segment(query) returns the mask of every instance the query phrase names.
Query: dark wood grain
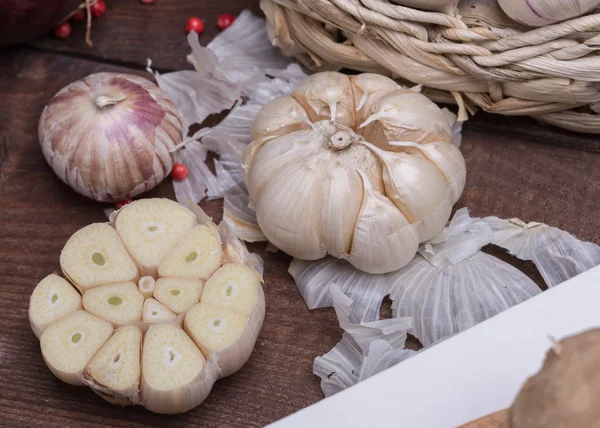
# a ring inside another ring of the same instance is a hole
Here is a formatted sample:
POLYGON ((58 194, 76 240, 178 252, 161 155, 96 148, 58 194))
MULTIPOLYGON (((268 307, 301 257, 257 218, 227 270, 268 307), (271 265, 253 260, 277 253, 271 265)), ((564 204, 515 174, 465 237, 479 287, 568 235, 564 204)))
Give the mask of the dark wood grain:
POLYGON ((204 19, 205 30, 199 38, 201 44, 206 45, 218 32, 217 19, 220 14, 228 13, 237 16, 242 10, 249 9, 259 15, 258 0, 199 1, 195 0, 159 0, 151 4, 144 4, 137 0, 105 0, 108 9, 101 19, 92 20, 92 34, 93 48, 85 44, 85 22, 73 23, 73 32, 67 40, 58 39, 51 35, 45 35, 32 42, 31 46, 44 50, 84 57, 110 63, 138 68, 146 68, 147 58, 151 58, 155 67, 160 70, 178 70, 191 67, 185 59, 190 50, 186 40, 185 25, 188 18, 194 16, 204 19))
MULTIPOLYGON (((89 223, 106 220, 101 209, 109 207, 79 196, 56 177, 42 156, 37 139, 37 121, 44 104, 63 86, 90 73, 100 71, 124 71, 147 75, 138 64, 147 57, 146 45, 151 46, 154 60, 165 66, 176 65, 176 57, 185 57, 185 40, 178 26, 165 41, 153 36, 167 30, 156 15, 149 20, 156 27, 142 25, 137 17, 144 6, 136 0, 110 1, 106 19, 97 23, 108 26, 104 33, 96 27, 94 38, 99 54, 84 59, 73 49, 51 47, 57 44, 49 39, 35 44, 38 48, 59 50, 70 55, 47 53, 26 49, 11 49, 0 54, 0 171, 0 279, 0 427, 102 427, 183 426, 237 427, 262 426, 294 412, 322 398, 317 378, 312 374, 312 359, 328 350, 342 337, 332 309, 308 311, 286 270, 290 259, 286 255, 266 253, 261 245, 252 246, 265 258, 265 287, 267 315, 253 355, 245 367, 230 378, 218 382, 206 402, 184 415, 166 416, 154 415, 141 408, 122 408, 110 405, 87 389, 66 385, 53 376, 42 361, 38 341, 30 330, 27 318, 28 299, 36 283, 48 273, 59 270, 58 258, 61 248, 72 233, 89 223), (130 28, 110 30, 110 13, 122 6, 130 28), (95 59, 136 65, 136 70, 100 62, 95 59)), ((495 125, 469 126, 465 128, 462 150, 467 162, 468 182, 463 196, 456 207, 469 206, 473 215, 494 215, 546 222, 567 230, 584 239, 600 243, 600 154, 550 145, 495 125)), ((167 24, 205 7, 197 3, 159 0, 152 7, 160 8, 167 24)), ((205 6, 215 14, 241 10, 243 1, 229 1, 205 6)), ((167 180, 147 196, 173 197, 171 183, 167 180)), ((218 221, 221 208, 219 201, 201 204, 218 221)), ((539 282, 539 276, 531 264, 517 263, 526 273, 539 282)), ((566 138, 565 145, 572 144, 578 138, 566 138)))

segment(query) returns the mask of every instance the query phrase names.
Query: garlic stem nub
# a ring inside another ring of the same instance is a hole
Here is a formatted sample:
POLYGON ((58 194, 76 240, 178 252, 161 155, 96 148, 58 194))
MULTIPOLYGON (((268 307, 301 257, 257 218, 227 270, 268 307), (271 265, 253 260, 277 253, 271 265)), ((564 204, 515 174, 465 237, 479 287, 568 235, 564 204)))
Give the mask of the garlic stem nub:
POLYGON ((83 310, 79 310, 60 319, 49 326, 42 334, 40 338, 41 351, 45 362, 52 373, 64 382, 74 385, 83 385, 83 373, 87 365, 94 355, 112 334, 113 328, 111 324, 83 310))
POLYGON ((240 337, 243 333, 248 323, 248 317, 221 307, 214 306, 208 303, 200 302, 193 306, 187 313, 184 320, 184 329, 192 339, 200 348, 206 357, 215 352, 219 352, 233 345, 240 337))
POLYGON ((97 287, 86 292, 83 297, 83 306, 89 312, 116 325, 122 325, 141 320, 144 298, 134 283, 130 282, 126 283, 111 284, 97 287))
POLYGON ((199 225, 193 228, 185 239, 179 244, 167 255, 158 268, 159 277, 205 278, 211 274, 221 265, 223 256, 222 252, 221 241, 217 228, 213 226, 199 225))
POLYGON ((138 282, 138 287, 139 291, 146 299, 152 297, 155 287, 155 279, 151 276, 143 276, 138 282))
POLYGON ((139 327, 133 324, 119 327, 111 338, 106 342, 94 356, 87 367, 85 373, 84 381, 95 392, 113 404, 126 405, 138 404, 140 400, 139 393, 141 370, 140 364, 142 333, 139 327))
POLYGON ((64 279, 54 274, 51 274, 44 278, 35 288, 30 298, 29 309, 28 313, 31 327, 35 335, 39 338, 45 329, 53 322, 79 309, 82 307, 80 294, 64 279))
POLYGON ((183 313, 199 301, 202 293, 203 285, 203 281, 198 279, 182 278, 160 278, 156 283, 154 294, 154 298, 171 310, 177 314, 183 313))
POLYGON ((247 266, 243 264, 233 263, 229 263, 224 265, 218 270, 206 281, 202 295, 201 302, 228 309, 241 314, 247 317, 251 314, 257 303, 260 284, 259 280, 253 271, 247 266))
POLYGON ((138 281, 138 270, 128 253, 115 229, 106 223, 96 223, 85 227, 74 233, 64 246, 60 256, 60 265, 65 275, 83 292, 97 286, 112 283, 132 281, 138 281))

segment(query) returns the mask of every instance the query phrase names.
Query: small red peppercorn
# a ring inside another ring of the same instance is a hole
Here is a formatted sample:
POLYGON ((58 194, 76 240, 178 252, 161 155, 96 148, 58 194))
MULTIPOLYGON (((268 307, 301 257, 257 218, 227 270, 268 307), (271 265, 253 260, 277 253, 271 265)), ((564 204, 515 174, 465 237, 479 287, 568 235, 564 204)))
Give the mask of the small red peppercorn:
POLYGON ((106 5, 104 1, 103 0, 99 0, 89 8, 93 17, 98 18, 99 18, 105 13, 106 9, 106 5))
POLYGON ((188 170, 186 166, 180 163, 174 163, 172 169, 171 173, 171 177, 175 180, 179 181, 184 179, 186 178, 188 174, 188 170))
POLYGON ((81 21, 85 19, 86 18, 86 14, 84 10, 78 10, 76 13, 71 16, 71 20, 74 21, 81 21))
POLYGON ((232 25, 235 20, 235 16, 230 14, 221 14, 223 15, 219 15, 217 20, 217 24, 220 30, 223 30, 227 28, 232 25))
POLYGON ((71 26, 68 22, 64 22, 59 24, 54 28, 54 33, 56 37, 63 39, 67 38, 70 35, 71 31, 71 26))
POLYGON ((204 30, 204 25, 203 21, 199 18, 195 17, 191 17, 187 20, 185 28, 186 33, 190 33, 193 29, 197 34, 201 34, 204 30))
POLYGON ((117 211, 118 210, 122 208, 126 205, 134 201, 131 199, 125 199, 127 200, 118 201, 115 203, 115 207, 117 211))

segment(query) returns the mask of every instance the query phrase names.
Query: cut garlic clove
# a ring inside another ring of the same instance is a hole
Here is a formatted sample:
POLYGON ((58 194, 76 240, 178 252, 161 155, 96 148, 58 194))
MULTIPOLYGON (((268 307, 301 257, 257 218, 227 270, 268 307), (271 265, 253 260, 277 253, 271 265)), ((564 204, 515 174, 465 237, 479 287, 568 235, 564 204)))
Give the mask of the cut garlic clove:
POLYGON ((171 251, 165 258, 160 265, 158 269, 159 276, 164 277, 172 276, 186 278, 206 278, 220 266, 222 261, 222 254, 221 241, 218 230, 215 226, 197 225, 188 234, 186 238, 171 251))
POLYGON ((60 263, 63 273, 83 292, 89 289, 103 284, 121 282, 136 281, 139 276, 137 268, 127 252, 119 236, 113 227, 104 223, 96 223, 85 227, 74 233, 64 246, 60 256, 60 263))
POLYGON ((196 222, 194 214, 183 206, 167 199, 141 199, 128 204, 118 213, 115 223, 115 227, 127 249, 138 265, 143 276, 152 276, 156 278, 159 264, 163 259, 192 227, 196 222))
POLYGON ((161 324, 151 326, 146 333, 143 344, 142 361, 142 372, 141 395, 142 405, 149 410, 157 413, 170 414, 186 412, 201 403, 208 395, 212 387, 213 380, 204 378, 206 362, 205 358, 199 349, 189 337, 181 328, 171 324, 161 324))
POLYGON ((344 257, 355 267, 365 272, 376 274, 394 271, 399 269, 408 263, 415 255, 419 245, 418 229, 416 224, 410 224, 406 218, 391 201, 380 193, 374 190, 365 174, 359 171, 363 186, 363 193, 362 204, 353 234, 352 249, 349 255, 344 257))
POLYGON ((419 144, 407 142, 389 142, 390 150, 397 151, 401 151, 415 155, 432 163, 441 171, 450 185, 451 195, 451 200, 454 204, 460 197, 464 188, 466 180, 466 166, 464 158, 458 148, 453 144, 438 142, 419 144))
POLYGON ((300 82, 292 92, 292 96, 303 106, 312 122, 316 122, 324 120, 334 121, 349 127, 354 127, 355 122, 354 101, 352 95, 352 88, 348 76, 338 72, 322 72, 310 76, 300 82))
POLYGON ((145 297, 143 298, 148 298, 152 297, 154 291, 155 285, 155 280, 153 277, 149 276, 143 276, 138 282, 138 286, 139 292, 145 297))
POLYGON ((156 283, 154 294, 154 298, 171 310, 177 314, 183 313, 199 301, 202 293, 203 283, 200 279, 182 278, 160 278, 156 283))
POLYGON ((373 106, 380 98, 388 93, 401 87, 391 79, 382 75, 371 73, 363 73, 349 77, 352 85, 352 90, 355 108, 356 119, 355 123, 359 125, 364 122, 371 113, 373 106))
POLYGON ((221 351, 233 345, 240 337, 244 331, 248 322, 248 316, 206 303, 200 302, 193 306, 187 313, 184 320, 184 329, 205 355, 209 355, 215 352, 221 351))
POLYGON ((382 149, 386 150, 388 141, 404 141, 420 143, 433 142, 453 142, 452 131, 446 116, 438 106, 422 94, 406 89, 398 89, 380 98, 373 107, 370 116, 359 125, 359 131, 366 140, 382 149))
POLYGON ((83 378, 83 373, 87 365, 94 355, 112 334, 113 328, 111 324, 83 310, 79 310, 60 319, 47 327, 40 337, 40 344, 43 357, 46 364, 53 374, 64 382, 74 385, 84 385, 83 378))
POLYGON ((149 298, 145 300, 143 308, 142 321, 152 323, 166 323, 174 321, 177 317, 177 315, 161 303, 153 298, 149 298))
POLYGON ((448 183, 440 171, 429 162, 414 156, 404 153, 394 153, 377 150, 377 153, 384 164, 383 175, 387 196, 402 213, 410 223, 420 222, 419 229, 419 238, 420 242, 430 239, 442 230, 450 216, 452 205, 450 200, 451 194, 448 183))
POLYGON ((142 332, 138 326, 131 324, 117 329, 113 335, 100 349, 94 356, 85 370, 84 381, 94 392, 113 404, 126 405, 138 404, 140 400, 139 394, 141 370, 140 362, 141 354, 142 332))
POLYGON ((281 96, 273 99, 263 106, 256 116, 252 124, 251 135, 252 141, 259 142, 265 141, 279 136, 288 134, 297 131, 310 128, 311 124, 306 111, 299 102, 290 96, 281 96))
POLYGON ((135 283, 127 282, 100 286, 87 291, 83 297, 83 307, 89 312, 115 325, 122 325, 141 320, 144 297, 139 291, 135 283))
POLYGON ((236 263, 230 263, 224 265, 218 270, 206 281, 201 299, 202 302, 234 311, 246 316, 250 315, 254 309, 257 303, 259 294, 260 282, 252 269, 245 265, 236 263))
POLYGON ((64 279, 56 275, 52 274, 44 278, 35 288, 30 298, 28 314, 31 327, 35 335, 39 339, 44 330, 51 324, 61 318, 79 309, 82 307, 80 294, 64 279))

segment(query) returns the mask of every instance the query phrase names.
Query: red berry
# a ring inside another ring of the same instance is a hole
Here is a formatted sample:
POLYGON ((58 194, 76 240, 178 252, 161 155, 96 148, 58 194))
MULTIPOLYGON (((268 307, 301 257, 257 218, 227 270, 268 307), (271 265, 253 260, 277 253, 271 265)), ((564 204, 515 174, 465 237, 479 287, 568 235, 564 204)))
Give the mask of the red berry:
POLYGON ((134 201, 131 200, 133 199, 125 199, 127 200, 118 201, 115 203, 115 207, 117 211, 118 210, 122 208, 126 205, 134 201))
POLYGON ((197 34, 201 34, 204 30, 204 25, 203 21, 199 18, 195 17, 191 17, 187 20, 185 28, 186 32, 186 33, 190 33, 193 29, 197 34))
POLYGON ((78 10, 76 13, 71 16, 71 20, 74 21, 81 21, 85 19, 86 18, 86 14, 84 10, 78 10))
POLYGON ((59 24, 54 28, 54 33, 56 37, 63 39, 67 38, 70 35, 71 31, 71 26, 68 22, 64 22, 59 24))
POLYGON ((188 174, 188 170, 186 166, 180 163, 174 163, 172 168, 171 175, 173 179, 178 181, 182 180, 186 178, 188 174))
POLYGON ((92 16, 96 18, 100 18, 104 13, 106 10, 106 5, 104 1, 102 0, 98 0, 97 2, 90 7, 91 12, 92 16))
POLYGON ((235 19, 235 16, 230 14, 223 14, 219 16, 217 20, 217 24, 220 30, 223 30, 227 28, 232 25, 235 19))

